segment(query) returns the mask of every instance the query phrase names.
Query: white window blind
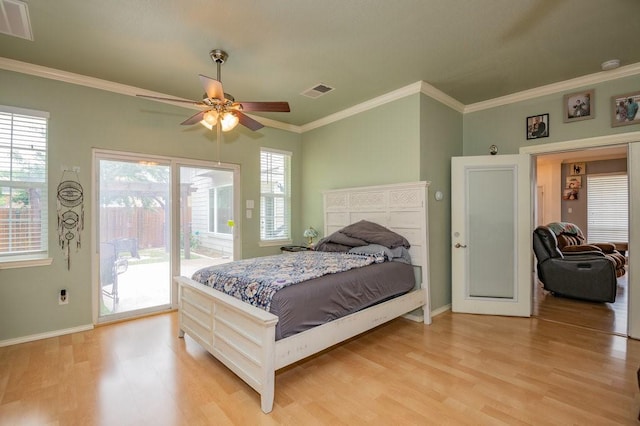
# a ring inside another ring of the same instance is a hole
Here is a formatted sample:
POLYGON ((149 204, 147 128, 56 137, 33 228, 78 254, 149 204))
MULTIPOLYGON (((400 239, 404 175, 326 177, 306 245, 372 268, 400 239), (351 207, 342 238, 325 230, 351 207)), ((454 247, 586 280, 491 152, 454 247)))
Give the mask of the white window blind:
POLYGON ((262 241, 279 241, 290 240, 290 163, 291 153, 262 149, 260 158, 261 170, 260 228, 260 237, 262 241))
POLYGON ((47 185, 47 129, 48 115, 45 113, 0 106, 0 261, 18 260, 22 258, 45 258, 48 254, 48 223, 47 208, 48 204, 47 185))
POLYGON ((587 238, 588 242, 628 242, 628 181, 627 174, 621 175, 591 175, 587 176, 588 233, 587 238))

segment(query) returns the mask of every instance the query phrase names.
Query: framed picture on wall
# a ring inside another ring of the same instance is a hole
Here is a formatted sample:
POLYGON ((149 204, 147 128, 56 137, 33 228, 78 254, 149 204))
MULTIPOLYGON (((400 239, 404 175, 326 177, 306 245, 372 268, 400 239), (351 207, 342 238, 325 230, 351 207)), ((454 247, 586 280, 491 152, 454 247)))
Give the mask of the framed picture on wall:
POLYGON ((582 186, 582 176, 570 176, 566 177, 566 183, 565 188, 568 189, 580 189, 582 186))
POLYGON ((614 96, 612 98, 612 127, 627 125, 640 124, 640 111, 639 113, 640 91, 632 93, 614 96))
POLYGON ((547 137, 549 136, 549 113, 543 114, 527 117, 526 122, 526 133, 527 139, 535 139, 547 137))
POLYGON ((565 189, 563 192, 563 199, 566 200, 578 200, 578 196, 579 192, 577 189, 565 189))
POLYGON ((586 166, 584 162, 579 162, 581 163, 576 163, 570 164, 569 169, 570 167, 570 173, 572 176, 579 175, 584 175, 586 172, 586 166))
POLYGON ((563 120, 565 123, 589 119, 593 119, 595 116, 594 89, 578 92, 564 95, 563 100, 563 106, 564 116, 563 120))

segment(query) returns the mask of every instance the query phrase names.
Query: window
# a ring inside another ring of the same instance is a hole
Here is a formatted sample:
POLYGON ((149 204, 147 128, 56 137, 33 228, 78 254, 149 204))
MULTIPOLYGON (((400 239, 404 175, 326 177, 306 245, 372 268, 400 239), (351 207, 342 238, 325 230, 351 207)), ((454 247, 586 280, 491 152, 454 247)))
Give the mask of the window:
POLYGON ((290 164, 291 154, 287 152, 261 149, 261 187, 260 210, 260 237, 262 242, 290 241, 290 235, 290 164))
POLYGON ((228 221, 233 219, 233 186, 222 186, 224 187, 211 188, 209 191, 209 231, 211 232, 225 234, 232 234, 232 228, 229 226, 228 221))
POLYGON ((628 242, 628 179, 626 174, 619 175, 587 175, 587 197, 588 227, 587 238, 588 242, 628 242))
POLYGON ((47 187, 47 129, 48 113, 0 106, 0 261, 14 261, 30 259, 42 259, 48 256, 47 208, 48 204, 47 187))

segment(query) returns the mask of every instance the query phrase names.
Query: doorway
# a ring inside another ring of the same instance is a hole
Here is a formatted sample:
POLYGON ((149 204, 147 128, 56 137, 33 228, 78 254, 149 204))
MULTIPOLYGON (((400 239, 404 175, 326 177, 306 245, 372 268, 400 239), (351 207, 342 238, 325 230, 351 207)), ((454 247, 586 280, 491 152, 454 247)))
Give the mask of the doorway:
POLYGON ((95 297, 94 322, 102 323, 176 308, 176 286, 171 278, 176 275, 190 275, 201 267, 227 262, 239 257, 239 236, 235 219, 239 210, 239 166, 201 161, 94 150, 95 201, 93 210, 95 251, 94 267, 95 297))
MULTIPOLYGON (((536 185, 537 189, 536 200, 536 225, 545 225, 551 222, 568 222, 576 224, 590 236, 595 232, 589 233, 591 217, 587 218, 587 191, 584 187, 588 176, 593 176, 599 173, 627 173, 627 145, 620 145, 597 149, 556 152, 549 154, 541 154, 536 157, 536 185), (583 188, 574 188, 576 175, 569 177, 568 168, 575 164, 580 165, 587 164, 593 167, 587 167, 585 176, 577 176, 578 181, 582 180, 583 188), (568 198, 565 193, 570 191, 572 196, 568 198)), ((568 324, 610 333, 627 336, 629 277, 627 261, 627 273, 619 278, 615 303, 596 303, 554 296, 544 291, 535 276, 533 280, 533 315, 541 319, 568 324)))

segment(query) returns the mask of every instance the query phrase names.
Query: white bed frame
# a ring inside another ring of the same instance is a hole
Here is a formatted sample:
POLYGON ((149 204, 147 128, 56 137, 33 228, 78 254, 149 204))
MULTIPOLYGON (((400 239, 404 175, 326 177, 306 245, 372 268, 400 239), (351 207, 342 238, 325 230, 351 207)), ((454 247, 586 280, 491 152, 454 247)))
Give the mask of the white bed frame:
POLYGON ((275 371, 402 315, 413 320, 431 324, 429 305, 427 203, 428 182, 410 183, 324 191, 324 236, 363 219, 378 223, 404 236, 411 244, 410 252, 416 272, 417 284, 414 290, 404 295, 336 320, 275 342, 275 327, 278 320, 277 316, 182 276, 174 278, 179 288, 179 337, 183 337, 185 333, 195 340, 261 395, 261 409, 266 413, 272 411, 274 399, 275 371))

